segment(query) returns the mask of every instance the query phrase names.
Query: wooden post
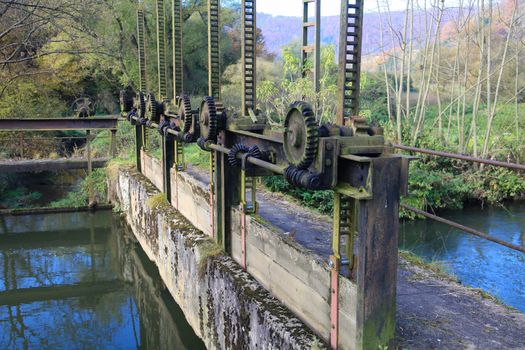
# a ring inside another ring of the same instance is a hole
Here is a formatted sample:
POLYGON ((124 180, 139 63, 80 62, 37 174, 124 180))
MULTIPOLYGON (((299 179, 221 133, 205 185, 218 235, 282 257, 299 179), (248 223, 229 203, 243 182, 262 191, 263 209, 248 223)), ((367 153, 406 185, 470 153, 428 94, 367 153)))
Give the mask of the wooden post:
POLYGON ((398 230, 400 175, 401 159, 392 157, 380 157, 372 160, 372 167, 373 199, 356 201, 358 207, 356 224, 357 236, 355 243, 357 254, 355 261, 357 292, 357 348, 364 349, 375 349, 386 345, 393 348, 392 341, 395 335, 396 291, 398 252, 398 230))
POLYGON ((91 134, 90 130, 86 130, 86 135, 87 155, 88 175, 89 179, 88 186, 88 205, 92 205, 94 201, 93 187, 91 175, 92 175, 92 167, 91 146, 91 134))
POLYGON ((117 154, 116 139, 117 130, 115 129, 111 129, 110 132, 111 132, 110 137, 110 156, 113 158, 115 158, 117 154))
POLYGON ((141 173, 141 152, 143 145, 143 137, 142 139, 143 133, 142 126, 140 125, 135 125, 135 145, 136 163, 137 171, 141 173))
POLYGON ((162 160, 163 180, 164 183, 163 188, 163 192, 166 194, 168 202, 172 203, 171 202, 171 168, 173 167, 175 154, 175 141, 172 135, 168 134, 161 137, 162 156, 162 160))

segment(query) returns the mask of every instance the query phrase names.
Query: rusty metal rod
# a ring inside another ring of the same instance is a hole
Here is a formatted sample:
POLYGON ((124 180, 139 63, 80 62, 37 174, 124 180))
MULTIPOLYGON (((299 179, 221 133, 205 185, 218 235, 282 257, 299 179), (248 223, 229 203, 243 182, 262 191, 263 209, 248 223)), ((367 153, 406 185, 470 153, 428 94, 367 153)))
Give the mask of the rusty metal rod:
POLYGON ((396 144, 392 144, 393 147, 399 149, 407 151, 420 153, 443 157, 453 158, 468 161, 507 168, 516 170, 525 171, 525 165, 513 163, 510 163, 499 161, 481 158, 471 156, 452 153, 419 148, 396 144))
POLYGON ((516 245, 499 239, 477 230, 446 219, 429 213, 419 209, 410 206, 405 204, 400 204, 401 207, 405 209, 413 212, 417 214, 434 220, 479 237, 501 245, 506 247, 520 252, 525 253, 525 247, 516 245))
MULTIPOLYGON (((24 138, 24 142, 36 141, 49 140, 73 140, 77 139, 79 140, 83 140, 87 139, 87 136, 79 136, 75 137, 72 136, 70 137, 26 137, 24 138)), ((17 138, 0 138, 0 142, 19 141, 21 140, 17 138)), ((99 139, 104 139, 109 137, 107 136, 98 136, 97 134, 96 138, 99 139)), ((95 137, 91 137, 92 139, 95 137)))
MULTIPOLYGON (((247 161, 252 164, 271 171, 275 173, 280 175, 284 174, 284 168, 282 167, 269 162, 251 157, 247 157, 247 161)), ((214 150, 227 154, 231 151, 227 148, 219 145, 214 144, 210 144, 209 147, 214 150)), ((239 153, 237 156, 238 159, 242 159, 241 155, 239 153)))

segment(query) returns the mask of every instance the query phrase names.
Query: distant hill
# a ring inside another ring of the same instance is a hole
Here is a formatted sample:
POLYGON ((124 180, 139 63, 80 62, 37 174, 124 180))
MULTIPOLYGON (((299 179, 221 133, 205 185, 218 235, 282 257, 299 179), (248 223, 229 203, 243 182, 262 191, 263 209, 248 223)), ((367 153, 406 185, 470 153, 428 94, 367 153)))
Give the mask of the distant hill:
MULTIPOLYGON (((263 13, 257 13, 257 26, 261 29, 265 39, 268 50, 276 54, 280 54, 282 46, 289 44, 292 40, 301 40, 301 26, 302 18, 290 16, 274 16, 263 13)), ((363 55, 373 55, 381 52, 380 43, 380 17, 378 12, 369 12, 364 15, 363 55)), ((321 23, 322 30, 321 35, 322 44, 338 44, 339 38, 339 30, 340 20, 339 16, 327 16, 322 18, 321 23)), ((396 11, 391 13, 391 23, 393 28, 398 32, 402 32, 405 19, 405 11, 396 11)), ((414 23, 414 36, 418 37, 424 29, 423 12, 416 12, 414 23)), ((390 30, 384 26, 384 43, 386 49, 391 49, 393 45, 389 35, 390 30)), ((448 17, 456 11, 452 9, 447 12, 448 17)), ((383 22, 386 23, 386 18, 383 13, 383 22)), ((395 40, 394 46, 399 46, 395 40)))

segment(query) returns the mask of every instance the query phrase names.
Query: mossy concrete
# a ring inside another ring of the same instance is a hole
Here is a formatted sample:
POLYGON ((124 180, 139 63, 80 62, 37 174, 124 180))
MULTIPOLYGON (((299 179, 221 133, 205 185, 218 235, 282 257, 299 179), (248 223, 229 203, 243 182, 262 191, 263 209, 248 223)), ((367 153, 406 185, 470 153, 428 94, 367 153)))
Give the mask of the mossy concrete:
POLYGON ((121 170, 117 178, 109 185, 114 188, 114 200, 118 202, 134 234, 149 258, 157 265, 160 275, 171 294, 183 311, 189 323, 209 349, 309 349, 314 345, 318 348, 324 348, 323 341, 310 330, 285 307, 248 274, 242 270, 234 260, 216 249, 208 236, 196 228, 175 209, 159 200, 159 191, 142 175, 130 170, 121 170), (145 204, 149 198, 156 198, 149 201, 150 206, 145 204))

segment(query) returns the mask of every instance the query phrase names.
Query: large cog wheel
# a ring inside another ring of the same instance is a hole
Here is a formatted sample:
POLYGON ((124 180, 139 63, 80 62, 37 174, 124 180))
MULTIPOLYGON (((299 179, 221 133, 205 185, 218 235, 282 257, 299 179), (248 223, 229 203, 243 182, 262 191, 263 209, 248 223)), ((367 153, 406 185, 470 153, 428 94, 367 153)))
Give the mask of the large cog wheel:
POLYGON ((218 126, 218 115, 217 110, 214 99, 208 96, 209 97, 205 97, 201 105, 201 109, 199 121, 200 131, 200 137, 201 143, 212 142, 216 142, 217 138, 218 126))
POLYGON ((292 104, 288 113, 285 119, 284 148, 286 157, 289 163, 299 169, 307 169, 313 162, 317 154, 319 139, 318 128, 315 116, 310 105, 302 101, 297 101, 292 104))

